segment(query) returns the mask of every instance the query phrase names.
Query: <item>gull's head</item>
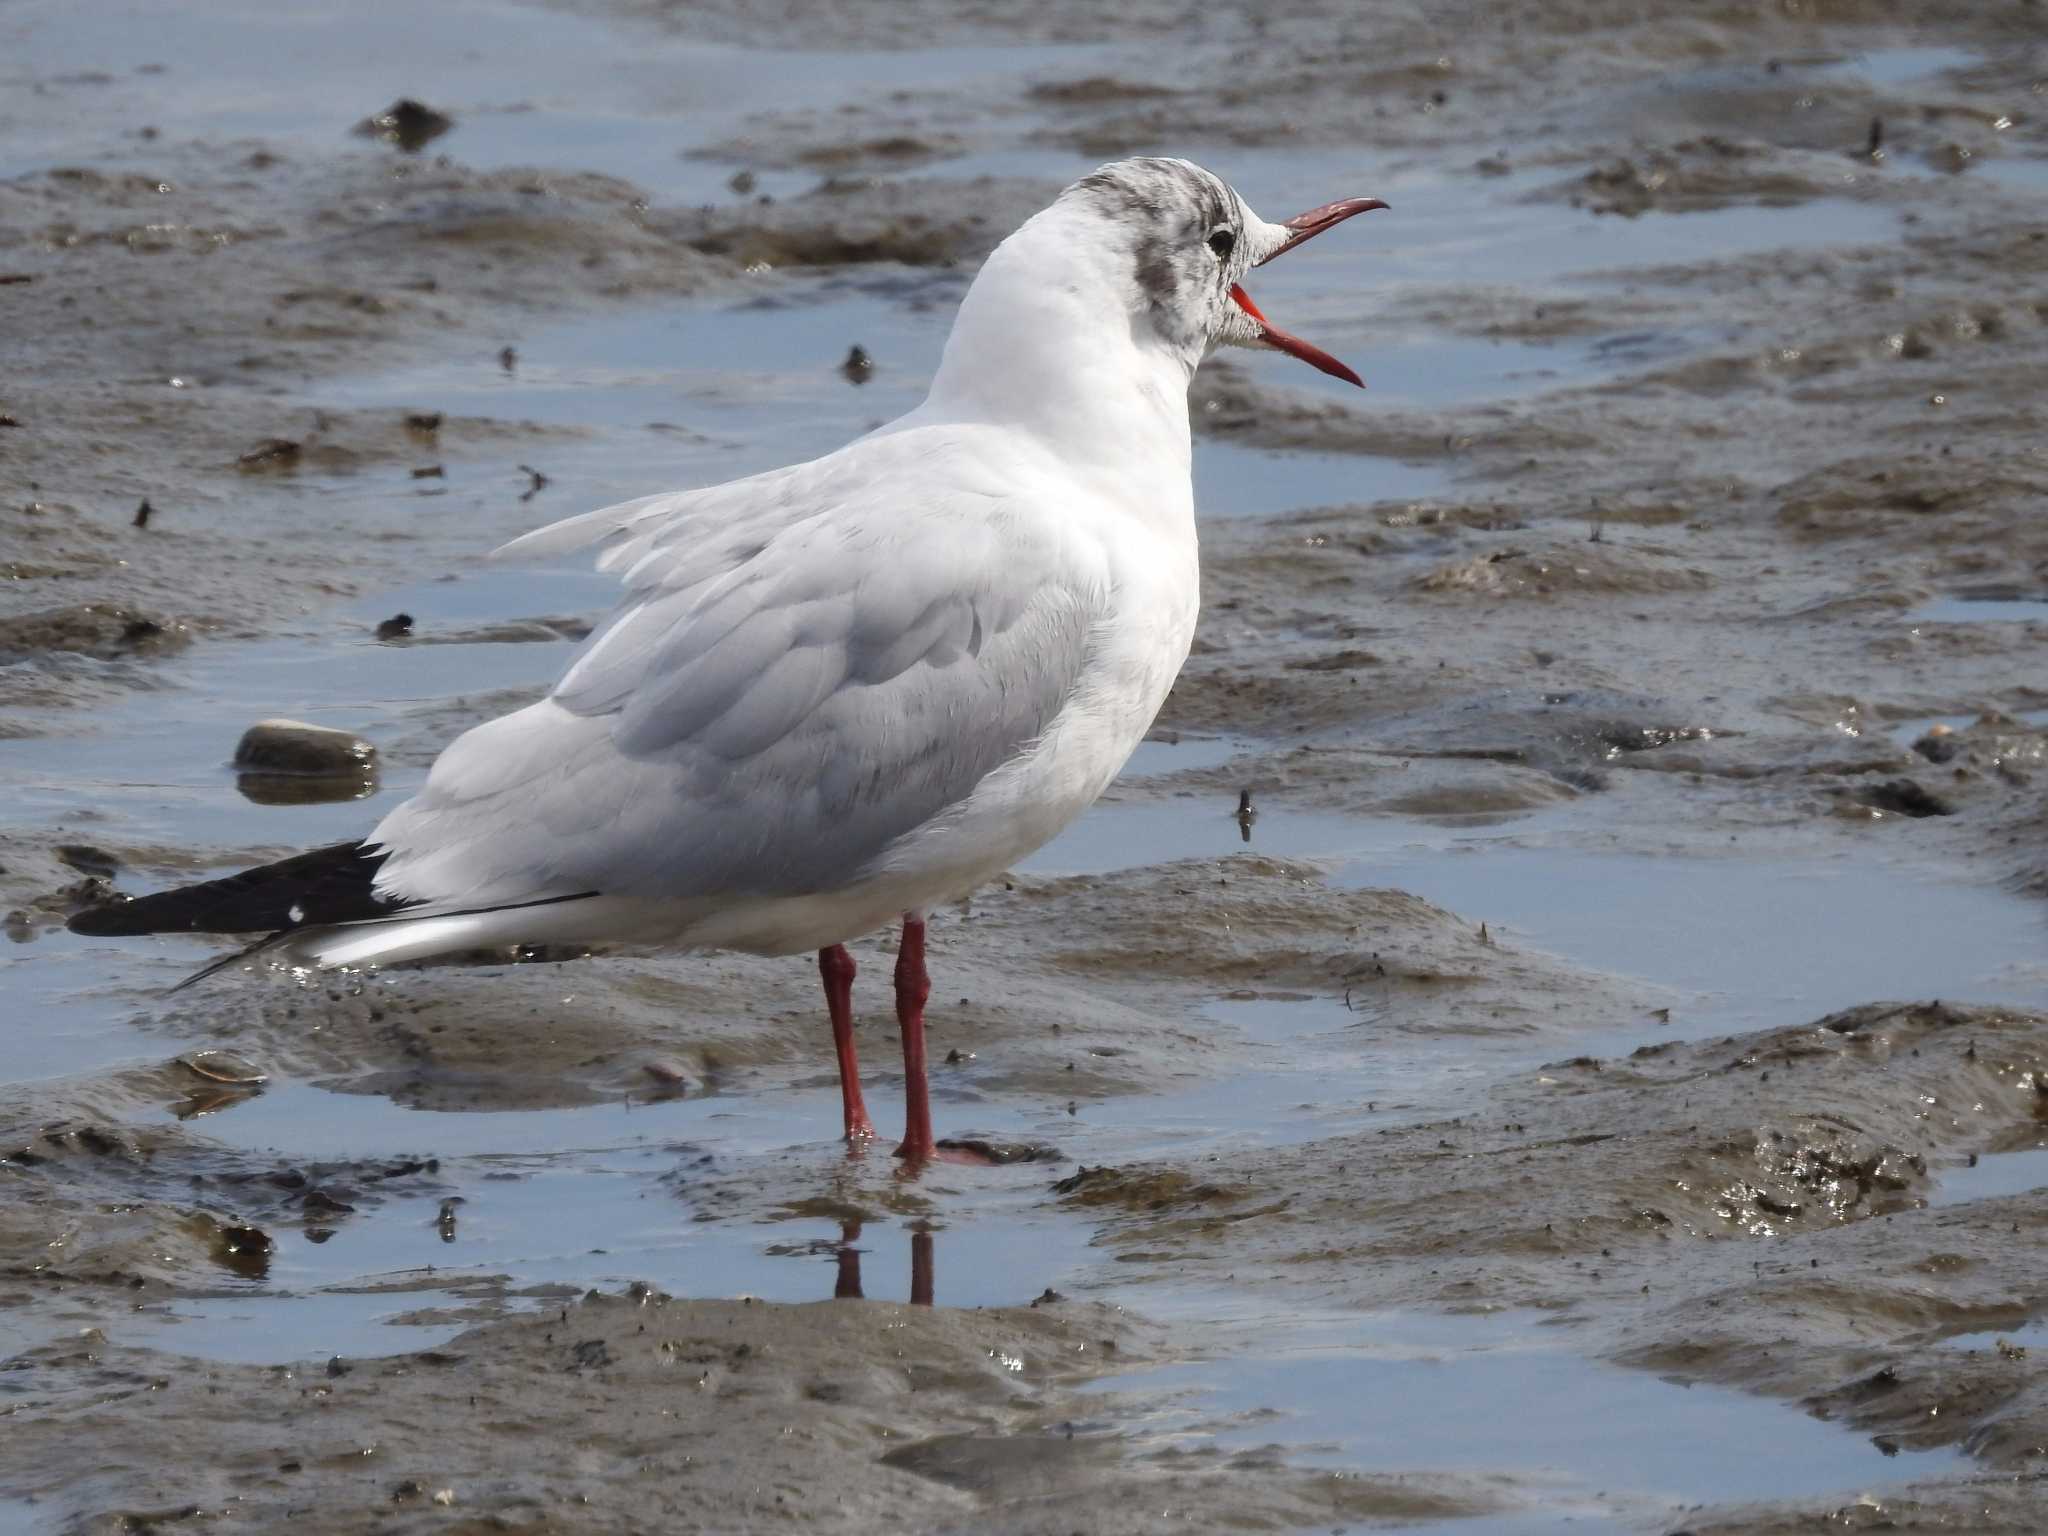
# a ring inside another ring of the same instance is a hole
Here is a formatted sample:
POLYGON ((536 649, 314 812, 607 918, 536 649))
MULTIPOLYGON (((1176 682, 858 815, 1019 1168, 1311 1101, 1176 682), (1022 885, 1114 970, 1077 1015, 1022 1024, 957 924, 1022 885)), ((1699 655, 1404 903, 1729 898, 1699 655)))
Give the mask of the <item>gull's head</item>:
POLYGON ((1225 181, 1187 160, 1147 157, 1111 162, 1066 188, 1053 208, 1064 215, 1074 239, 1096 243, 1128 310, 1134 335, 1184 358, 1190 370, 1217 345, 1264 347, 1287 353, 1324 372, 1362 386, 1355 372, 1322 350, 1272 325, 1242 287, 1247 274, 1353 215, 1387 206, 1375 198, 1351 198, 1329 203, 1277 224, 1263 221, 1225 181))

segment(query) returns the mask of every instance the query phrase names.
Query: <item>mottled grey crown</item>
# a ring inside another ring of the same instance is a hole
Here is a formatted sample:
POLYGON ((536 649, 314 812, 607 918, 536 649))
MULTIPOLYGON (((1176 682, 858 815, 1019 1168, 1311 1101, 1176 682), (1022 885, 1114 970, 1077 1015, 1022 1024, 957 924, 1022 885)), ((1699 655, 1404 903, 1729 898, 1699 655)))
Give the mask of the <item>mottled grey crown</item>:
POLYGON ((1110 163, 1075 182, 1062 196, 1084 200, 1113 226, 1128 234, 1135 297, 1165 340, 1177 348, 1201 348, 1214 338, 1222 322, 1228 291, 1250 262, 1242 240, 1251 215, 1230 186, 1201 167, 1180 159, 1145 157, 1110 163))

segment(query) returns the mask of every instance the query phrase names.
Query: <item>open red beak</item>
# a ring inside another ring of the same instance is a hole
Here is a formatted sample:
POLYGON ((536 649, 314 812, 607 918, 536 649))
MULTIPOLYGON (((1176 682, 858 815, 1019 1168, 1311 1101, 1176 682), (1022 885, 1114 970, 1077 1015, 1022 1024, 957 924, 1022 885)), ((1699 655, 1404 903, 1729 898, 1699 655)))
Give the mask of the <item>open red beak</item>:
MULTIPOLYGON (((1323 372, 1363 388, 1363 380, 1346 365, 1319 348, 1272 325, 1241 286, 1233 285, 1230 298, 1256 323, 1262 342, 1301 360, 1323 372)), ((1257 264, 1263 265, 1356 214, 1389 206, 1377 198, 1352 198, 1326 204, 1282 222, 1291 235, 1257 264)))

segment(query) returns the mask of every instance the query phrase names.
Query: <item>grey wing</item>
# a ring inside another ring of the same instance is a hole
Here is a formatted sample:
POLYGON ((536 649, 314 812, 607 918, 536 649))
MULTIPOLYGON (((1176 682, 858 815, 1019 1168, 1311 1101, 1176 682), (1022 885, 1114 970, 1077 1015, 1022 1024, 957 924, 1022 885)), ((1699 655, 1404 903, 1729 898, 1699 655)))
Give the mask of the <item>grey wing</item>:
POLYGON ((785 472, 772 495, 721 509, 715 533, 696 504, 623 526, 629 598, 593 637, 546 702, 470 731, 438 760, 424 790, 376 830, 391 854, 381 881, 393 893, 431 902, 523 899, 575 889, 670 900, 715 895, 806 895, 849 884, 898 840, 963 801, 989 773, 1031 748, 1076 689, 1110 596, 1104 551, 1014 488, 957 476, 920 477, 947 488, 907 506, 870 464, 866 473, 785 472))

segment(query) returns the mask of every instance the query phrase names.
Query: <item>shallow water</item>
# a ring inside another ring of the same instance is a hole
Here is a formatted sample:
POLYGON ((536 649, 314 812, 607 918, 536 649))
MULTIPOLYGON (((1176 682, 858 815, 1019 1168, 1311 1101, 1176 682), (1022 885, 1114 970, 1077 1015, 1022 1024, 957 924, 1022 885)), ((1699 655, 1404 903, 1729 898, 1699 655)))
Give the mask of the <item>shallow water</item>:
POLYGON ((1351 343, 1341 322, 1318 324, 1317 334, 1347 343, 1372 360, 1373 377, 1367 382, 1377 398, 1398 405, 1442 406, 1479 400, 1492 401, 1514 399, 1571 384, 1582 384, 1644 368, 1701 348, 1705 338, 1654 331, 1620 332, 1556 344, 1489 338, 1447 338, 1436 336, 1390 345, 1363 334, 1351 343))
POLYGON ((2036 905, 1981 886, 1938 882, 1887 867, 1874 856, 1844 856, 1835 861, 1574 852, 1566 848, 1502 846, 1370 867, 1353 864, 1341 878, 1399 886, 1511 936, 1590 966, 1640 976, 1684 996, 1670 1022, 1602 1048, 1800 1023, 1872 998, 1916 997, 2048 1005, 2048 917, 2036 905))
POLYGON ((1979 55, 1969 49, 1936 45, 1872 51, 1855 55, 1830 66, 1830 72, 1857 75, 1879 86, 1897 86, 1964 69, 1977 62, 1979 55))
MULTIPOLYGON (((723 201, 730 171, 684 152, 738 133, 766 99, 797 99, 822 115, 874 91, 1013 74, 1020 68, 1088 71, 1114 66, 1129 50, 1065 46, 944 47, 859 54, 749 49, 678 38, 648 25, 608 24, 538 6, 509 9, 497 0, 463 0, 425 12, 396 0, 374 0, 342 10, 245 2, 167 9, 149 3, 101 5, 89 18, 54 0, 17 9, 8 24, 51 70, 82 80, 71 99, 15 124, 0 174, 100 158, 107 135, 95 117, 94 76, 142 74, 140 82, 123 81, 122 101, 139 119, 219 139, 253 138, 309 152, 328 150, 359 120, 408 95, 455 117, 456 128, 431 146, 481 168, 522 167, 603 172, 632 180, 665 201, 723 201)), ((762 176, 760 191, 780 196, 815 184, 815 173, 762 176)))
MULTIPOLYGON (((820 283, 801 302, 711 309, 677 304, 598 313, 543 328, 521 342, 518 368, 508 373, 492 355, 425 364, 342 385, 340 399, 365 406, 414 401, 466 414, 507 417, 559 426, 604 429, 614 441, 608 460, 635 463, 650 485, 712 482, 787 462, 780 450, 757 440, 763 413, 793 422, 792 454, 822 453, 920 403, 937 366, 960 288, 957 278, 907 274, 860 284, 820 283), (865 386, 850 387, 838 367, 856 343, 869 352, 876 369, 865 386), (676 426, 709 440, 676 443, 676 426)), ((1365 456, 1272 452, 1205 437, 1193 444, 1198 503, 1211 516, 1257 516, 1306 505, 1429 498, 1443 492, 1451 478, 1442 464, 1414 464, 1365 456)), ((1469 393, 1484 393, 1484 375, 1470 369, 1462 382, 1469 393)))
POLYGON ((1954 1335, 1943 1341, 1954 1347, 1967 1350, 1996 1349, 2003 1344, 2030 1351, 2038 1349, 2048 1350, 2048 1321, 2036 1319, 2014 1328, 1988 1330, 1954 1335))
POLYGON ((1903 618, 1914 624, 1935 623, 1954 624, 2013 622, 2048 623, 2048 597, 2014 598, 1940 597, 1923 603, 1908 611, 1903 618))
POLYGON ((1983 1155, 1971 1166, 1941 1169, 1937 1185, 1929 1203, 1938 1206, 1962 1204, 1979 1199, 1996 1199, 2048 1188, 2048 1141, 2037 1147, 1983 1155))
MULTIPOLYGON (((220 857, 355 836, 419 782, 420 742, 451 697, 545 686, 567 662, 567 644, 377 644, 372 626, 404 610, 422 637, 520 617, 600 613, 613 587, 580 567, 482 568, 473 556, 523 527, 654 488, 724 479, 827 449, 916 402, 935 367, 963 274, 879 268, 846 277, 765 278, 754 301, 625 305, 522 326, 514 370, 481 342, 433 360, 306 387, 302 404, 447 411, 582 431, 532 455, 553 483, 525 505, 511 463, 453 464, 437 525, 418 535, 417 580, 312 612, 284 636, 195 646, 114 705, 5 744, 12 821, 220 857), (242 726, 271 713, 351 727, 388 750, 378 793, 362 801, 273 808, 242 799, 226 762, 242 726), (877 364, 861 388, 837 371, 856 342, 877 364)), ((1268 803, 1246 836, 1230 796, 1162 796, 1150 781, 1251 756, 1258 742, 1195 738, 1142 746, 1114 796, 1021 866, 1029 874, 1085 874, 1247 854, 1313 860, 1343 886, 1397 886, 1523 945, 1632 978, 1672 1001, 1670 1022, 1560 1042, 1408 1041, 1380 1031, 1373 1007, 1328 995, 1215 997, 1195 1023, 1243 1048, 1229 1077, 1191 1067, 1158 1092, 1060 1103, 937 1084, 942 1114, 993 1134, 1049 1140, 1077 1163, 1216 1156, 1452 1111, 1501 1074, 1559 1054, 1801 1022, 1879 996, 2048 1004, 2048 931, 2037 902, 1907 869, 1876 850, 1794 860, 1762 838, 1721 855, 1606 853, 1569 812, 1476 831, 1268 803)), ((448 1307, 481 1275, 518 1292, 647 1281, 679 1295, 818 1300, 844 1288, 854 1259, 866 1297, 909 1300, 913 1218, 722 1220, 693 1196, 694 1160, 811 1189, 843 1175, 835 1090, 822 1048, 816 1062, 740 1073, 711 1093, 542 1111, 443 1114, 284 1080, 193 1127, 223 1147, 316 1159, 433 1153, 452 1192, 390 1198, 320 1244, 286 1233, 265 1282, 137 1313, 120 1338, 202 1358, 265 1362, 430 1347, 464 1325, 392 1319, 448 1307)), ((723 199, 731 165, 686 153, 738 131, 769 85, 823 113, 859 93, 991 75, 1115 73, 1143 55, 1115 47, 937 48, 860 56, 650 43, 651 32, 536 9, 506 36, 483 0, 420 14, 381 0, 367 12, 130 6, 84 19, 44 2, 0 22, 81 71, 169 65, 127 109, 191 132, 323 153, 354 119, 409 91, 457 115, 442 149, 475 165, 592 169, 630 178, 663 202, 723 199), (402 14, 410 47, 395 64, 387 35, 402 14)), ((1865 1439, 1781 1405, 1589 1362, 1528 1317, 1399 1317, 1320 1318, 1228 1336, 1229 1358, 1110 1378, 1101 1431, 1240 1450, 1275 1444, 1301 1462, 1353 1470, 1516 1473, 1545 1494, 1537 1509, 1457 1523, 1469 1535, 1620 1528, 1641 1505, 1817 1494, 1945 1470, 1946 1452, 1885 1462, 1865 1439)), ((1406 299, 1447 279, 1611 295, 1644 266, 1900 239, 1898 214, 1848 192, 1804 207, 1599 218, 1547 197, 1548 173, 1497 177, 1362 154, 1190 146, 1272 214, 1367 190, 1396 208, 1259 276, 1261 303, 1362 368, 1376 398, 1407 409, 1508 400, 1627 376, 1721 344, 1715 332, 1624 329, 1555 343, 1493 340, 1414 320, 1406 299)), ((1227 1297, 1123 1278, 1081 1213, 1047 1207, 1040 1170, 948 1168, 928 1185, 938 1302, 950 1306, 1017 1304, 1052 1286, 1199 1323, 1261 1307, 1252 1289, 1227 1297)), ((9 1035, 10 1082, 84 1078, 188 1044, 127 1022, 205 953, 199 944, 108 945, 49 934, 7 956, 7 993, 37 1026, 9 1035)), ((1270 452, 1205 438, 1194 447, 1199 505, 1213 519, 1449 493, 1444 464, 1270 452)), ((27 123, 8 117, 0 175, 67 161, 144 163, 139 142, 110 149, 88 84, 27 123)), ((1940 1173, 1940 1204, 2048 1184, 2048 1153, 2035 1148, 1940 1173)), ((938 173, 1068 177, 1090 163, 1060 149, 1009 148, 949 160, 938 173)), ((304 475, 296 489, 337 523, 391 513, 389 488, 304 475)), ((1962 49, 1864 55, 1833 66, 1891 85, 1964 66, 1962 49)), ((1910 612, 1911 624, 2041 620, 2042 603, 1944 597, 1910 612)), ((813 173, 761 172, 761 191, 785 197, 814 185, 813 173)), ((1343 385, 1297 373, 1291 387, 1349 401, 1343 385)))
MULTIPOLYGON (((1179 1083, 1142 1096, 1104 1098, 1083 1104, 1055 1138, 1078 1159, 1228 1157, 1244 1148, 1304 1145, 1326 1137, 1404 1124, 1455 1111, 1507 1071, 1533 1068, 1555 1053, 1555 1045, 1513 1039, 1446 1050, 1442 1041, 1383 1032, 1387 1012, 1369 999, 1313 996, 1220 998, 1203 1008, 1204 1028, 1223 1040, 1244 1042, 1245 1063, 1225 1075, 1188 1069, 1179 1083)), ((1144 1305, 1158 1304, 1148 1290, 1144 1305)))
POLYGON ((1361 1473, 1511 1473, 1520 1485, 1544 1490, 1541 1510, 1456 1525, 1458 1531, 1535 1532, 1570 1521, 1572 1530, 1629 1530, 1653 1507, 1671 1514, 1702 1503, 1790 1498, 1938 1474, 1961 1459, 1953 1450, 1888 1458, 1867 1438, 1786 1408, 1760 1414, 1753 1400, 1722 1388, 1676 1385, 1649 1374, 1579 1359, 1537 1315, 1511 1313, 1464 1317, 1371 1314, 1294 1319, 1257 1330, 1258 1343, 1238 1339, 1228 1358, 1131 1373, 1097 1383, 1094 1392, 1142 1394, 1150 1399, 1137 1414, 1111 1415, 1104 1427, 1164 1445, 1211 1446, 1239 1454, 1277 1446, 1298 1462, 1361 1473), (1473 1456, 1472 1421, 1476 1404, 1486 1403, 1486 1452, 1473 1456))
POLYGON ((1119 782, 1128 784, 1140 780, 1182 772, 1222 766, 1254 748, 1254 744, 1227 737, 1201 737, 1154 733, 1136 748, 1119 776, 1119 782))

